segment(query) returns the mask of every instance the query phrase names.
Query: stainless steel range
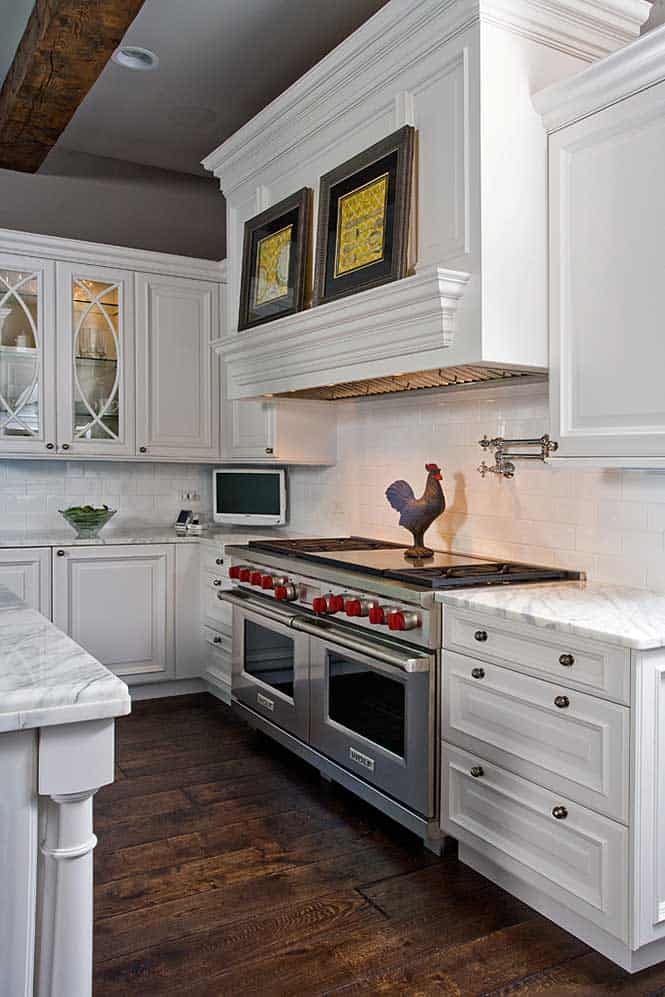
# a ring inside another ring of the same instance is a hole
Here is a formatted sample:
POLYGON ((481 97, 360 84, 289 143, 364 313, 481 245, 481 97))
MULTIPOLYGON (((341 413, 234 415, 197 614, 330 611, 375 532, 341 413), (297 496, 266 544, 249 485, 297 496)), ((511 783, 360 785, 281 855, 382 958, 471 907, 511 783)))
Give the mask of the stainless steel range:
POLYGON ((332 778, 421 835, 435 849, 439 841, 437 721, 439 661, 441 642, 441 605, 435 601, 435 591, 444 588, 577 578, 572 572, 439 552, 422 564, 404 559, 405 545, 350 536, 332 539, 251 541, 247 546, 229 546, 231 589, 219 592, 219 598, 233 605, 233 698, 235 709, 253 725, 283 743, 332 778))

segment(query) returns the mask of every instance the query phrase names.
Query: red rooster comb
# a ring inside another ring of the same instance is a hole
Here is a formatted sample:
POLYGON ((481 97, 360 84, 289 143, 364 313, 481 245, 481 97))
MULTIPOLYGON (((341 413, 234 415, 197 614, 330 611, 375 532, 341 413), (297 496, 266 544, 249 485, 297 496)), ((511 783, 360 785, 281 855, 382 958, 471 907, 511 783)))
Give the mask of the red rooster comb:
POLYGON ((430 472, 431 471, 439 471, 440 469, 438 465, 434 463, 427 463, 425 466, 426 471, 430 472))

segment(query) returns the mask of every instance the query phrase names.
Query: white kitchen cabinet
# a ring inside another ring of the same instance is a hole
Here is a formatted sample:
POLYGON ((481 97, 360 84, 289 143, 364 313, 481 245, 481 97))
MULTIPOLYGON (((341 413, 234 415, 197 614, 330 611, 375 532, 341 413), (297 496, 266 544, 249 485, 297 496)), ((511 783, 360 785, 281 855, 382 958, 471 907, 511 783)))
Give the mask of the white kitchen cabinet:
POLYGON ((186 278, 140 274, 136 278, 137 447, 139 454, 163 458, 186 457, 193 461, 214 459, 219 456, 219 364, 210 347, 211 341, 218 335, 219 315, 219 291, 216 283, 186 278))
POLYGON ((174 616, 175 546, 167 544, 61 547, 53 552, 53 622, 107 667, 129 683, 142 683, 173 678, 175 673, 174 660, 175 643, 174 616))
POLYGON ((2 548, 0 552, 0 583, 24 601, 30 608, 36 609, 49 619, 51 615, 51 548, 2 548))
POLYGON ((55 264, 50 260, 8 253, 0 253, 0 450, 5 454, 43 454, 55 450, 56 432, 55 355, 55 264))
POLYGON ((133 456, 135 452, 134 302, 134 274, 124 270, 67 263, 57 263, 58 335, 57 450, 73 456, 133 456))
POLYGON ((322 465, 335 463, 337 448, 335 403, 293 400, 239 400, 226 402, 224 406, 222 460, 227 461, 269 462, 322 465))
POLYGON ((560 444, 557 458, 585 459, 610 466, 665 466, 665 397, 661 375, 665 365, 665 340, 662 327, 665 299, 662 259, 662 235, 665 228, 665 82, 654 83, 653 73, 664 76, 665 36, 657 30, 569 81, 541 93, 536 99, 549 129, 550 271, 550 367, 551 435, 560 444))

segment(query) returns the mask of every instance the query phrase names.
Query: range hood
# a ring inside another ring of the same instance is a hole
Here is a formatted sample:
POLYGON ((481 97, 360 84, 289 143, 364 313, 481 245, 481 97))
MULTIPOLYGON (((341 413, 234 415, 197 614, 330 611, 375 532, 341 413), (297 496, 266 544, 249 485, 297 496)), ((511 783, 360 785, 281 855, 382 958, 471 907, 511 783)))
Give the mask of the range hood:
POLYGON ((544 374, 547 368, 547 137, 530 94, 575 72, 635 38, 651 7, 645 0, 393 0, 204 161, 227 197, 227 286, 224 331, 213 347, 222 358, 227 399, 279 396, 332 400, 544 374), (408 277, 249 329, 237 331, 244 222, 304 186, 317 191, 320 176, 407 123, 416 127, 416 171, 409 243, 411 265, 408 277))

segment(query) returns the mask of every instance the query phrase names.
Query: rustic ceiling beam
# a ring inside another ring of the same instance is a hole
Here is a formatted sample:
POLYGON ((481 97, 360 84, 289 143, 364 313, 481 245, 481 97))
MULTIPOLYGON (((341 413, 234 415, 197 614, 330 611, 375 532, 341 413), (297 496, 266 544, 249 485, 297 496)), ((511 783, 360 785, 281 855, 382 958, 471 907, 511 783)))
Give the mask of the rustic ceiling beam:
POLYGON ((36 172, 97 79, 143 4, 145 0, 37 0, 0 93, 0 168, 32 173, 36 172))

